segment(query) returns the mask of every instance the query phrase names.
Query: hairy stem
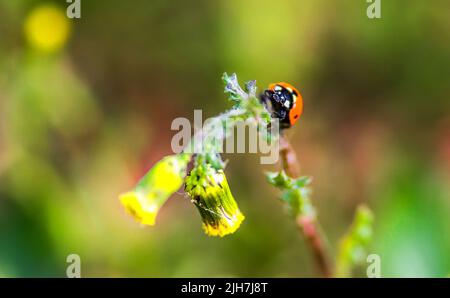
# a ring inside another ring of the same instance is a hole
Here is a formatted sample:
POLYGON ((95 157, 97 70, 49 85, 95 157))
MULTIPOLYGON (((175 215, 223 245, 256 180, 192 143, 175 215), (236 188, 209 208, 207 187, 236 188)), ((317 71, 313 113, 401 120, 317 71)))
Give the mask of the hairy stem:
MULTIPOLYGON (((319 224, 315 216, 311 216, 303 214, 299 214, 296 218, 296 223, 312 251, 318 268, 324 277, 331 277, 331 271, 326 251, 324 245, 324 237, 320 231, 319 224)), ((289 141, 284 135, 280 135, 280 153, 284 170, 289 177, 294 178, 298 178, 300 175, 300 166, 296 154, 289 141)))

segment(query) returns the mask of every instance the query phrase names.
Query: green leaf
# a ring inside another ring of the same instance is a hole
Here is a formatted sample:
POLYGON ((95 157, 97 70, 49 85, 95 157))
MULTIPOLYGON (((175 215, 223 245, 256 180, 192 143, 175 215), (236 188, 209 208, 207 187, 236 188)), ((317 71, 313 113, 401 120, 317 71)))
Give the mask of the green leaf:
POLYGON ((293 185, 298 188, 301 188, 307 186, 311 183, 312 179, 312 177, 308 176, 303 176, 293 181, 293 185))
POLYGON ((312 180, 311 177, 305 176, 295 179, 289 178, 284 171, 278 172, 267 172, 266 177, 269 183, 283 191, 280 197, 284 202, 286 202, 290 213, 294 216, 304 216, 315 217, 316 212, 310 201, 310 197, 311 191, 308 186, 312 180))
POLYGON ((351 277, 352 269, 356 266, 363 263, 367 255, 367 249, 372 239, 374 217, 372 212, 366 205, 360 205, 356 211, 353 222, 345 236, 342 237, 340 243, 336 266, 336 277, 351 277))
POLYGON ((284 171, 279 171, 281 172, 266 172, 266 177, 268 182, 274 186, 281 189, 285 189, 290 187, 292 183, 291 178, 288 177, 284 171))

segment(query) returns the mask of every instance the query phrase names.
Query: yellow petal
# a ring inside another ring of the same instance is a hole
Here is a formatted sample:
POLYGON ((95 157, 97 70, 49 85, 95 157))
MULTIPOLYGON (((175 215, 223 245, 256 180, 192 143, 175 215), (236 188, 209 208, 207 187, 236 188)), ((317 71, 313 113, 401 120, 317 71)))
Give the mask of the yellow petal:
POLYGON ((126 211, 134 217, 138 221, 142 224, 151 226, 155 224, 155 219, 160 206, 148 199, 145 194, 133 191, 121 195, 120 200, 126 211))
POLYGON ((212 226, 205 222, 203 224, 203 228, 205 232, 208 236, 218 236, 222 237, 233 233, 239 228, 242 222, 245 218, 243 214, 242 214, 239 210, 238 213, 234 214, 232 218, 228 219, 229 218, 222 219, 217 226, 212 226))

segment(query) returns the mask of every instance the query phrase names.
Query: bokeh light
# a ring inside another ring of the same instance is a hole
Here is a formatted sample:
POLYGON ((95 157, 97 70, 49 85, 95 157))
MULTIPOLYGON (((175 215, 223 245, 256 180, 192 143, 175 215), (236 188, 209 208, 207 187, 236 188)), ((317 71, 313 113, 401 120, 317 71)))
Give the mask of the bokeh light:
POLYGON ((41 5, 32 10, 27 17, 24 26, 25 34, 28 41, 31 46, 39 50, 47 52, 53 52, 63 47, 67 41, 70 34, 71 24, 67 18, 63 10, 53 5, 41 5))

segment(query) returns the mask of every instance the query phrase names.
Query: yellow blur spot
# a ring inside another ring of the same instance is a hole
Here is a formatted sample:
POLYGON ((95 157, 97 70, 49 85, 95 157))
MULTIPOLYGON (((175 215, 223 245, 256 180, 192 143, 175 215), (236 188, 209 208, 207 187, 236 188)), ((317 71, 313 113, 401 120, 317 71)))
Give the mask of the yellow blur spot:
POLYGON ((25 21, 24 28, 26 38, 28 42, 32 47, 45 52, 53 52, 62 48, 66 43, 70 33, 70 23, 64 11, 57 7, 52 5, 42 5, 31 11, 25 21))

